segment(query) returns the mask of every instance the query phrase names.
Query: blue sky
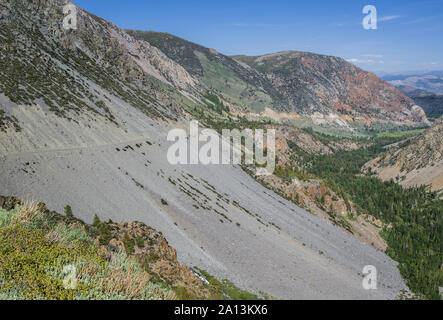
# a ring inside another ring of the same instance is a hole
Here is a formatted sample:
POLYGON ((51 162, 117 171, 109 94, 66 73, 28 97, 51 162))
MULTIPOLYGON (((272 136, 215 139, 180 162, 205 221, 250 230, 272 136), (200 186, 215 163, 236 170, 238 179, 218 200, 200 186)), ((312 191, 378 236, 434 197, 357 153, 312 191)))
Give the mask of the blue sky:
POLYGON ((400 0, 366 1, 354 0, 272 0, 156 0, 73 0, 77 5, 124 28, 167 32, 211 48, 228 55, 240 54, 257 55, 280 51, 293 50, 305 51, 340 56, 369 71, 395 73, 410 71, 443 70, 443 0, 429 0, 417 1, 400 0), (365 15, 361 12, 365 5, 374 5, 377 10, 378 23, 377 30, 365 30, 361 24, 365 15))

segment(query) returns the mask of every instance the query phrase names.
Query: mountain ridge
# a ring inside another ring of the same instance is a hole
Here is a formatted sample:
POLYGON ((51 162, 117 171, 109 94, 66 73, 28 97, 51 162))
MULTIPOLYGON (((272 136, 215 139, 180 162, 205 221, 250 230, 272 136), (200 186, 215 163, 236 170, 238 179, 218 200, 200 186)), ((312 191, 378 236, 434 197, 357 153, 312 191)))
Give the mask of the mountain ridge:
POLYGON ((429 71, 431 72, 417 73, 413 73, 402 75, 392 75, 388 74, 381 77, 395 86, 406 86, 429 91, 435 93, 443 93, 443 71, 429 71))
POLYGON ((228 99, 256 112, 262 112, 268 106, 279 112, 294 112, 310 114, 317 112, 327 115, 333 113, 338 114, 351 123, 356 117, 365 122, 369 119, 409 122, 410 125, 416 122, 422 125, 428 125, 427 119, 421 109, 415 106, 412 100, 405 96, 391 85, 384 82, 372 73, 366 72, 338 57, 295 51, 286 51, 255 57, 250 57, 239 55, 227 57, 213 50, 169 34, 150 31, 142 31, 126 30, 136 38, 146 40, 166 53, 168 57, 179 63, 183 63, 186 70, 201 79, 206 88, 214 89, 228 99), (265 69, 258 64, 254 64, 254 60, 268 60, 273 57, 279 57, 287 55, 291 56, 286 63, 298 69, 290 70, 286 68, 281 68, 282 62, 271 61, 265 69), (352 88, 344 84, 355 78, 352 88), (223 90, 222 87, 237 88, 237 90, 223 90), (347 72, 346 78, 341 77, 340 73, 347 72), (314 82, 316 87, 311 86, 314 82))

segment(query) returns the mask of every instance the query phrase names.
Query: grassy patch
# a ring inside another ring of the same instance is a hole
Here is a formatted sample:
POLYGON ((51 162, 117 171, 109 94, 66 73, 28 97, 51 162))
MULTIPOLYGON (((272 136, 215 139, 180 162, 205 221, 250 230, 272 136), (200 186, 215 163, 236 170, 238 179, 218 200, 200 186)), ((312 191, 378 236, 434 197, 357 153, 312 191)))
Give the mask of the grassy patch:
POLYGON ((216 278, 208 273, 207 271, 194 267, 208 282, 208 286, 213 294, 215 299, 222 300, 228 299, 237 300, 259 300, 258 296, 247 291, 241 289, 236 286, 230 281, 226 279, 221 280, 221 281, 216 278))
POLYGON ((172 299, 176 298, 174 289, 158 285, 150 281, 151 275, 145 271, 136 258, 129 255, 124 252, 115 252, 106 258, 100 248, 100 243, 89 236, 88 231, 92 234, 102 234, 104 223, 100 222, 98 218, 94 219, 94 223, 97 227, 85 225, 75 219, 66 218, 58 214, 45 212, 44 207, 39 205, 21 205, 12 210, 0 209, 0 299, 12 300, 17 299, 49 299, 54 300, 91 299, 172 299))
POLYGON ((417 135, 423 132, 426 129, 414 129, 416 130, 411 130, 392 132, 383 132, 377 133, 377 138, 389 137, 390 138, 399 138, 417 135))

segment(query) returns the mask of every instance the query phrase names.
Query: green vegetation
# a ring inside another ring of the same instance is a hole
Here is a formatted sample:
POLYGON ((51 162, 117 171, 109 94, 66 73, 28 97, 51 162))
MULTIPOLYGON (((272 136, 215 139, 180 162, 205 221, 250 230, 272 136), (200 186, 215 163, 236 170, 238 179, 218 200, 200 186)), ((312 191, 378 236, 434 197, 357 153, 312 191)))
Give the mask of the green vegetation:
POLYGON ((213 91, 223 92, 225 98, 229 98, 231 102, 235 103, 247 110, 253 109, 259 112, 263 111, 266 106, 272 105, 272 99, 268 94, 251 83, 246 82, 245 80, 240 78, 238 74, 229 66, 216 60, 212 61, 204 53, 197 51, 194 52, 203 67, 203 82, 213 91))
POLYGON ((340 152, 327 156, 316 156, 308 154, 299 149, 293 148, 307 162, 306 169, 309 173, 321 178, 326 182, 331 189, 346 200, 349 207, 349 200, 355 204, 359 213, 369 214, 383 221, 387 227, 384 228, 382 234, 388 245, 387 253, 395 260, 399 262, 399 269, 411 290, 419 296, 430 299, 440 299, 438 287, 443 286, 443 272, 440 268, 443 258, 443 254, 441 245, 443 240, 443 201, 439 197, 437 193, 428 191, 426 187, 404 188, 392 181, 384 182, 378 179, 361 175, 360 169, 362 165, 382 151, 384 145, 394 142, 398 137, 389 135, 384 135, 374 141, 374 144, 369 147, 352 151, 340 152))
POLYGON ((392 132, 383 132, 377 133, 377 137, 380 138, 386 137, 399 138, 417 135, 423 132, 426 129, 414 129, 416 130, 411 130, 392 132))
POLYGON ((207 271, 197 268, 199 267, 194 267, 209 283, 207 286, 213 294, 215 299, 220 300, 224 300, 228 299, 235 300, 259 300, 259 297, 257 295, 250 293, 235 286, 233 283, 226 279, 220 280, 211 275, 207 271))
POLYGON ((68 219, 73 219, 74 217, 72 210, 70 206, 71 205, 66 205, 68 206, 65 206, 64 210, 65 214, 68 219))
POLYGON ((13 116, 8 116, 4 111, 0 109, 0 131, 6 132, 6 129, 9 127, 13 127, 15 131, 19 132, 21 129, 18 122, 17 118, 13 116))
POLYGON ((306 181, 310 179, 314 178, 314 176, 301 169, 297 166, 289 167, 291 166, 282 167, 277 165, 273 173, 277 176, 283 179, 291 179, 295 177, 300 180, 306 181))
POLYGON ((127 254, 133 254, 134 252, 135 243, 134 239, 130 238, 128 234, 126 232, 123 239, 123 243, 127 254))
MULTIPOLYGON (((66 218, 54 212, 47 211, 43 204, 37 205, 19 205, 8 211, 0 208, 0 299, 61 299, 65 300, 80 299, 172 299, 176 297, 173 289, 150 282, 151 276, 147 273, 136 259, 122 252, 113 253, 111 259, 105 259, 102 255, 98 244, 88 234, 87 230, 92 233, 97 230, 92 226, 87 227, 79 220, 66 218)), ((100 224, 99 220, 95 219, 95 223, 100 224)))
POLYGON ((229 108, 224 106, 222 102, 220 100, 218 96, 209 92, 208 92, 203 96, 211 102, 213 103, 211 104, 209 104, 208 107, 213 110, 217 113, 221 115, 223 114, 223 112, 229 113, 229 108))
POLYGON ((111 221, 103 223, 96 214, 91 226, 76 218, 68 205, 65 210, 69 217, 47 210, 43 203, 26 205, 15 198, 11 197, 5 199, 4 209, 0 207, 0 300, 29 299, 44 299, 66 300, 79 299, 116 300, 183 299, 257 299, 256 296, 238 288, 228 280, 220 281, 204 272, 211 285, 207 285, 195 278, 186 279, 172 272, 169 268, 181 268, 175 260, 170 260, 169 253, 163 254, 161 247, 164 239, 160 233, 140 223, 132 223, 136 230, 129 228, 127 223, 115 224, 111 221), (168 271, 164 273, 165 262, 168 266, 168 271), (135 252, 135 245, 140 249, 135 252))
POLYGON ((108 224, 100 221, 100 220, 96 214, 94 217, 93 224, 93 228, 94 226, 95 230, 93 230, 95 235, 98 235, 98 239, 100 244, 103 245, 108 245, 112 237, 110 225, 108 224))
MULTIPOLYGON (((4 93, 13 103, 31 105, 37 103, 43 103, 56 115, 70 119, 68 111, 78 114, 87 110, 97 115, 101 114, 110 121, 118 125, 113 115, 104 100, 109 100, 108 96, 92 90, 85 79, 92 81, 112 94, 119 97, 136 108, 153 118, 165 118, 168 114, 159 112, 156 106, 157 100, 152 97, 152 88, 165 93, 148 75, 143 80, 142 85, 135 84, 117 71, 116 66, 104 68, 100 63, 78 48, 72 50, 62 47, 58 47, 41 33, 38 28, 34 28, 18 20, 10 24, 0 27, 0 92, 4 93), (79 74, 75 73, 71 70, 76 70, 79 74)), ((0 114, 0 129, 4 131, 5 123, 9 122, 18 129, 13 117, 6 118, 0 114)), ((97 48, 90 48, 92 52, 97 48)))

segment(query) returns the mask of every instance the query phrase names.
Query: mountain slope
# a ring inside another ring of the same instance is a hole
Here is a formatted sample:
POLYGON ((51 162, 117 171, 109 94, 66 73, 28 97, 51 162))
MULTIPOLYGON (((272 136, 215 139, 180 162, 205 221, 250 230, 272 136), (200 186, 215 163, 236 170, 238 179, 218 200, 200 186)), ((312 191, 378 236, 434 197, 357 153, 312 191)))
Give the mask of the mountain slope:
POLYGON ((289 51, 255 57, 237 56, 233 58, 245 63, 266 75, 273 85, 287 100, 288 106, 294 111, 312 112, 318 111, 326 115, 331 112, 358 117, 398 121, 423 121, 425 118, 420 109, 413 107, 413 101, 402 94, 396 89, 373 74, 364 71, 340 58, 303 52, 289 51))
POLYGON ((227 278, 242 288, 255 292, 262 291, 278 298, 390 299, 406 288, 394 261, 382 252, 362 243, 338 229, 330 223, 303 210, 260 185, 238 166, 170 165, 167 160, 169 130, 188 127, 181 104, 198 104, 200 85, 196 77, 147 43, 133 38, 111 24, 80 9, 78 31, 64 31, 61 26, 63 1, 55 0, 12 1, 0 0, 1 83, 0 106, 3 126, 0 136, 0 194, 11 195, 42 200, 51 208, 60 212, 69 203, 76 215, 90 223, 96 213, 102 220, 125 221, 140 221, 162 232, 176 250, 180 263, 205 269, 219 278, 227 278), (363 267, 370 264, 377 266, 379 290, 363 290, 361 274, 363 267))
POLYGON ((217 91, 230 102, 234 103, 243 108, 256 111, 262 111, 267 106, 275 105, 278 109, 282 97, 272 86, 264 76, 255 70, 244 66, 233 59, 217 52, 216 50, 207 48, 166 33, 161 33, 150 31, 145 32, 132 30, 127 30, 127 33, 140 40, 144 40, 163 51, 169 57, 181 65, 192 75, 200 79, 203 88, 217 91))
POLYGON ((399 86, 398 89, 406 95, 412 99, 413 99, 416 104, 422 107, 428 118, 436 119, 443 115, 443 94, 436 94, 425 90, 412 88, 412 87, 403 86, 399 86))
POLYGON ((113 99, 109 95, 117 96, 147 114, 159 116, 159 110, 164 113, 162 106, 169 103, 168 95, 158 84, 159 82, 180 91, 191 91, 196 82, 182 67, 166 57, 161 51, 145 42, 136 41, 112 24, 100 18, 89 14, 78 8, 78 30, 64 30, 60 22, 64 16, 61 11, 62 5, 68 1, 45 1, 2 1, 0 10, 2 24, 1 37, 1 62, 0 75, 3 80, 0 89, 13 103, 32 105, 38 104, 62 116, 68 111, 78 112, 90 111, 106 117, 111 121, 115 121, 115 116, 109 112, 107 102, 113 99), (98 95, 93 93, 92 85, 97 85, 107 90, 107 95, 98 95))
POLYGON ((171 248, 162 234, 140 222, 129 222, 115 223, 111 221, 103 222, 95 215, 93 224, 87 224, 75 217, 70 206, 65 207, 65 216, 47 209, 44 203, 26 203, 16 198, 0 196, 0 234, 8 237, 1 237, 2 249, 0 256, 3 271, 7 270, 7 276, 2 278, 0 289, 0 300, 32 299, 55 300, 88 299, 101 300, 218 299, 238 299, 247 298, 258 299, 258 297, 247 292, 240 290, 227 280, 219 281, 213 278, 210 283, 203 278, 209 278, 207 273, 201 270, 193 270, 178 263, 175 249, 171 248), (76 287, 77 291, 66 287, 66 268, 78 275, 75 283, 72 278, 67 284, 76 287), (21 268, 17 271, 16 264, 20 264, 21 268), (57 255, 58 259, 47 258, 57 255), (53 272, 47 273, 48 268, 53 272))
POLYGON ((423 124, 427 123, 426 118, 420 108, 414 107, 414 102, 393 87, 374 75, 360 69, 340 58, 295 51, 277 53, 258 57, 237 56, 227 57, 215 51, 165 33, 133 31, 127 32, 136 38, 146 40, 166 53, 168 57, 179 63, 190 73, 199 79, 208 88, 214 89, 229 100, 255 112, 261 112, 270 107, 278 111, 312 114, 318 112, 326 115, 334 113, 344 116, 350 122, 359 117, 363 120, 384 120, 423 124))
POLYGON ((443 117, 440 117, 431 127, 418 136, 406 140, 392 147, 385 153, 373 160, 367 163, 364 167, 364 171, 377 174, 377 176, 385 180, 393 179, 405 186, 422 185, 431 185, 431 190, 439 190, 443 188, 443 117))
POLYGON ((399 122, 411 125, 427 125, 426 117, 421 109, 415 106, 412 100, 405 96, 391 85, 385 82, 373 74, 364 71, 340 58, 294 51, 277 53, 258 57, 237 56, 231 57, 224 56, 213 49, 209 49, 166 33, 131 31, 126 31, 136 38, 146 40, 166 53, 168 57, 179 63, 191 74, 200 79, 204 87, 215 90, 230 103, 234 103, 249 111, 262 112, 268 107, 281 112, 295 112, 307 115, 312 115, 317 112, 326 115, 335 114, 352 123, 357 120, 368 123, 380 121, 399 122))

